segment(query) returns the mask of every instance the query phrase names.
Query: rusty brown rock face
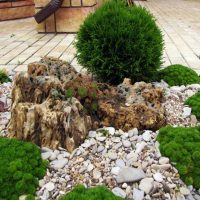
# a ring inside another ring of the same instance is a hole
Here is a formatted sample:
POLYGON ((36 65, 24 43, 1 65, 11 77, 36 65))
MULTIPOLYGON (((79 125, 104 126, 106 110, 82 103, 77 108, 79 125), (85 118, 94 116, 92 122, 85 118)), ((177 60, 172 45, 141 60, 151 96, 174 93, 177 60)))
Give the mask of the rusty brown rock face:
POLYGON ((123 83, 118 86, 117 91, 118 89, 118 94, 125 98, 125 102, 117 100, 117 98, 113 99, 114 98, 100 100, 99 103, 98 113, 100 117, 102 126, 112 126, 118 129, 123 129, 121 130, 127 131, 134 127, 140 129, 149 129, 156 130, 165 125, 165 121, 164 110, 161 105, 162 97, 162 89, 153 87, 150 83, 148 84, 143 82, 139 82, 132 85, 129 80, 125 79, 123 83))

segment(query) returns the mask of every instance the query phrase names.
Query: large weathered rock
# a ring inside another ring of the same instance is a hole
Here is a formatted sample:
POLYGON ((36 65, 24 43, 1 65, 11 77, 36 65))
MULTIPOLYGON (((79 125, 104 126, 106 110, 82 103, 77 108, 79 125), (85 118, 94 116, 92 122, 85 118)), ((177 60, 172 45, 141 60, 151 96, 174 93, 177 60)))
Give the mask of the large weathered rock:
POLYGON ((164 110, 161 104, 162 98, 162 89, 153 87, 150 83, 148 84, 143 82, 139 82, 132 85, 128 79, 126 79, 122 84, 118 86, 118 91, 121 96, 125 98, 125 102, 121 101, 121 102, 116 98, 105 98, 99 100, 98 114, 101 120, 101 124, 105 126, 112 126, 118 129, 123 129, 121 130, 127 131, 136 126, 139 129, 151 129, 155 130, 158 129, 165 124, 164 110))
POLYGON ((71 151, 82 143, 88 132, 91 128, 95 129, 104 126, 111 126, 126 131, 135 127, 139 129, 159 129, 165 122, 164 111, 161 105, 162 94, 162 90, 154 87, 150 84, 142 82, 132 85, 127 78, 122 84, 117 87, 102 83, 97 83, 89 76, 78 74, 68 63, 52 58, 43 58, 40 62, 29 64, 27 73, 21 73, 16 76, 12 93, 12 99, 11 120, 9 124, 9 136, 34 142, 40 146, 55 148, 60 146, 66 148, 71 151))
POLYGON ((52 58, 43 58, 40 63, 33 63, 28 66, 28 73, 21 73, 16 76, 12 93, 12 97, 13 101, 11 115, 11 120, 9 124, 9 136, 25 140, 31 141, 41 146, 56 148, 60 146, 66 148, 71 151, 82 143, 86 136, 91 126, 91 118, 83 112, 83 107, 79 101, 75 97, 67 98, 64 97, 65 88, 65 84, 71 80, 76 79, 78 75, 75 70, 66 63, 52 58))

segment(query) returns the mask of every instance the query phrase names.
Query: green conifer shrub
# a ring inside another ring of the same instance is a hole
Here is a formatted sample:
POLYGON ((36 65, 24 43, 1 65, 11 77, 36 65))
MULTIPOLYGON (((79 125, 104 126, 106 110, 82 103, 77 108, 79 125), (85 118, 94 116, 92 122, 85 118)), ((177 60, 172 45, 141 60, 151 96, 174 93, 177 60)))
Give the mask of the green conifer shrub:
POLYGON ((33 195, 35 192, 38 185, 38 180, 42 178, 46 174, 47 161, 43 161, 41 157, 40 149, 34 144, 13 139, 4 138, 0 137, 0 200, 18 200, 19 196, 25 194, 29 194, 33 195))
POLYGON ((145 81, 152 80, 160 66, 163 47, 163 41, 161 32, 155 22, 155 20, 151 14, 144 8, 135 6, 131 7, 127 7, 123 1, 115 0, 110 0, 101 7, 96 10, 95 13, 89 15, 86 19, 78 32, 76 45, 77 49, 77 56, 79 63, 85 67, 89 71, 102 81, 117 84, 121 82, 125 78, 131 78, 133 82, 144 80, 145 81))
POLYGON ((183 181, 188 185, 192 185, 196 188, 200 188, 200 126, 187 128, 181 127, 174 128, 169 126, 163 128, 161 128, 158 135, 157 140, 159 141, 160 145, 160 150, 163 156, 169 157, 171 162, 176 163, 175 166, 179 172, 180 175, 183 181))
POLYGON ((171 86, 176 86, 192 84, 200 83, 200 78, 196 72, 188 67, 178 64, 174 64, 176 65, 171 65, 159 71, 159 80, 161 80, 161 79, 168 83, 171 86))
POLYGON ((190 106, 192 109, 192 114, 194 114, 197 118, 198 119, 200 120, 200 92, 197 92, 197 93, 189 98, 185 101, 185 104, 190 106))
POLYGON ((123 198, 116 196, 109 190, 104 186, 99 186, 87 189, 82 185, 77 185, 72 191, 68 193, 64 196, 59 199, 62 200, 122 200, 123 198))

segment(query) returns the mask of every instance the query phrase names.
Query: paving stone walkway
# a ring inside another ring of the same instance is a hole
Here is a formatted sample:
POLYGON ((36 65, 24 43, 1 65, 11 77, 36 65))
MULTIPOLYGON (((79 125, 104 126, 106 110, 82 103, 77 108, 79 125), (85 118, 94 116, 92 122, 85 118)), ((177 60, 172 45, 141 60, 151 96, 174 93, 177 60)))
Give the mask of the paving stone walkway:
MULTIPOLYGON (((189 66, 194 69, 200 74, 200 0, 148 0, 146 1, 137 1, 136 3, 148 8, 156 18, 158 24, 162 30, 165 42, 165 49, 163 59, 163 66, 167 66, 170 64, 175 64, 180 63, 189 66)), ((0 22, 0 68, 5 68, 10 71, 25 71, 28 63, 39 60, 41 56, 53 56, 58 57, 71 63, 78 71, 82 68, 77 62, 75 55, 76 51, 74 46, 75 34, 38 34, 36 30, 36 25, 33 18, 26 19, 16 20, 0 22)))

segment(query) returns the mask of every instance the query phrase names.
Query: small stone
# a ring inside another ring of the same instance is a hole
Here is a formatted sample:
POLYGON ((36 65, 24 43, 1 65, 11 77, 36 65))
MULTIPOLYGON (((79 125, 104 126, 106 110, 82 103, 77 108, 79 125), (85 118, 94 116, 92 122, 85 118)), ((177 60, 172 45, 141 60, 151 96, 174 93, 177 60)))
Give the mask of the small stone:
POLYGON ((143 200, 144 198, 144 191, 139 190, 135 188, 134 187, 133 194, 133 199, 136 200, 143 200))
POLYGON ((184 195, 180 194, 178 194, 176 198, 176 200, 185 200, 185 199, 184 195))
POLYGON ((113 137, 111 138, 112 142, 117 143, 119 143, 121 141, 119 137, 113 137))
POLYGON ((186 118, 187 117, 191 115, 191 110, 193 110, 189 107, 185 107, 183 108, 183 112, 182 116, 186 118))
POLYGON ((158 165, 156 164, 152 164, 151 167, 152 169, 157 170, 162 170, 160 169, 165 170, 166 170, 170 168, 172 166, 169 164, 158 165))
POLYGON ((127 160, 130 160, 130 158, 132 162, 136 162, 138 158, 138 154, 137 154, 133 151, 129 153, 126 157, 127 160))
POLYGON ((53 182, 48 182, 48 183, 44 185, 44 189, 45 188, 50 192, 54 190, 55 188, 55 186, 53 182))
POLYGON ((123 183, 122 186, 123 189, 126 189, 128 185, 126 184, 128 183, 123 183))
POLYGON ((122 143, 120 142, 118 143, 115 145, 114 144, 114 149, 119 149, 122 145, 122 143))
POLYGON ((94 169, 94 165, 93 164, 89 164, 87 168, 88 173, 89 172, 93 170, 94 169))
POLYGON ((19 200, 26 200, 27 195, 21 195, 19 198, 19 200))
POLYGON ((145 131, 142 135, 143 140, 147 142, 151 140, 151 131, 145 131))
POLYGON ((116 166, 121 168, 124 167, 125 167, 125 162, 121 159, 117 159, 116 162, 116 166))
POLYGON ((88 137, 93 138, 97 137, 96 136, 96 131, 89 131, 88 136, 88 137))
POLYGON ((46 188, 43 192, 42 197, 41 195, 41 200, 48 200, 50 196, 49 192, 46 188))
POLYGON ((198 121, 195 115, 191 115, 190 120, 191 118, 191 125, 195 125, 199 122, 198 121))
POLYGON ((117 154, 114 152, 110 151, 109 153, 108 151, 108 157, 112 160, 116 160, 117 158, 117 154))
POLYGON ((50 163, 50 166, 55 169, 57 170, 58 169, 62 169, 68 162, 68 160, 67 159, 63 159, 61 160, 55 160, 50 163))
POLYGON ((168 186, 171 190, 172 189, 176 188, 176 184, 175 184, 171 183, 173 184, 168 184, 168 186))
POLYGON ((142 151, 147 144, 145 143, 147 142, 140 142, 142 143, 137 143, 136 145, 136 149, 135 153, 139 154, 141 151, 142 153, 142 151))
POLYGON ((99 147, 98 145, 97 152, 99 153, 103 151, 104 150, 104 146, 100 145, 99 147))
POLYGON ((115 133, 115 128, 113 127, 105 127, 107 128, 103 128, 108 131, 110 135, 114 135, 115 133))
POLYGON ((200 200, 200 195, 195 194, 194 196, 195 200, 200 200))
POLYGON ((52 155, 49 157, 49 160, 53 161, 54 160, 58 157, 57 156, 54 152, 50 154, 52 155))
POLYGON ((122 167, 118 174, 116 179, 117 183, 131 182, 135 182, 140 180, 145 177, 145 174, 143 170, 138 168, 124 167, 123 169, 122 167))
POLYGON ((61 154, 60 153, 57 157, 58 160, 62 160, 63 159, 63 155, 61 154))
POLYGON ((41 153, 41 156, 43 160, 47 160, 51 155, 51 152, 43 152, 45 153, 41 153))
POLYGON ((126 193, 120 188, 118 187, 116 187, 112 189, 113 194, 115 194, 117 196, 122 197, 120 198, 125 198, 126 197, 126 193))
POLYGON ((111 170, 111 174, 116 175, 118 175, 120 170, 120 167, 113 167, 111 170))
POLYGON ((39 181, 39 186, 42 187, 45 185, 45 181, 42 179, 40 180, 39 181))
POLYGON ((130 137, 137 135, 138 135, 138 130, 139 129, 135 128, 128 131, 129 138, 130 137))
POLYGON ((106 137, 100 136, 96 137, 97 140, 101 142, 105 141, 106 139, 106 137))
POLYGON ((93 175, 94 179, 99 179, 101 177, 101 173, 98 169, 94 169, 93 171, 93 175))
POLYGON ((185 187, 180 187, 180 190, 181 194, 185 195, 189 195, 190 194, 190 190, 185 187))
POLYGON ((160 157, 159 162, 159 164, 163 165, 164 164, 168 164, 169 162, 169 158, 165 157, 160 157))
POLYGON ((153 176, 154 180, 158 182, 162 182, 163 181, 163 177, 162 174, 158 173, 157 173, 153 174, 153 176))
POLYGON ((142 179, 139 185, 139 189, 143 191, 147 194, 149 194, 153 187, 153 180, 154 182, 153 178, 145 178, 143 179, 142 179))
POLYGON ((131 146, 131 142, 127 140, 122 140, 122 142, 123 146, 127 148, 131 146))

